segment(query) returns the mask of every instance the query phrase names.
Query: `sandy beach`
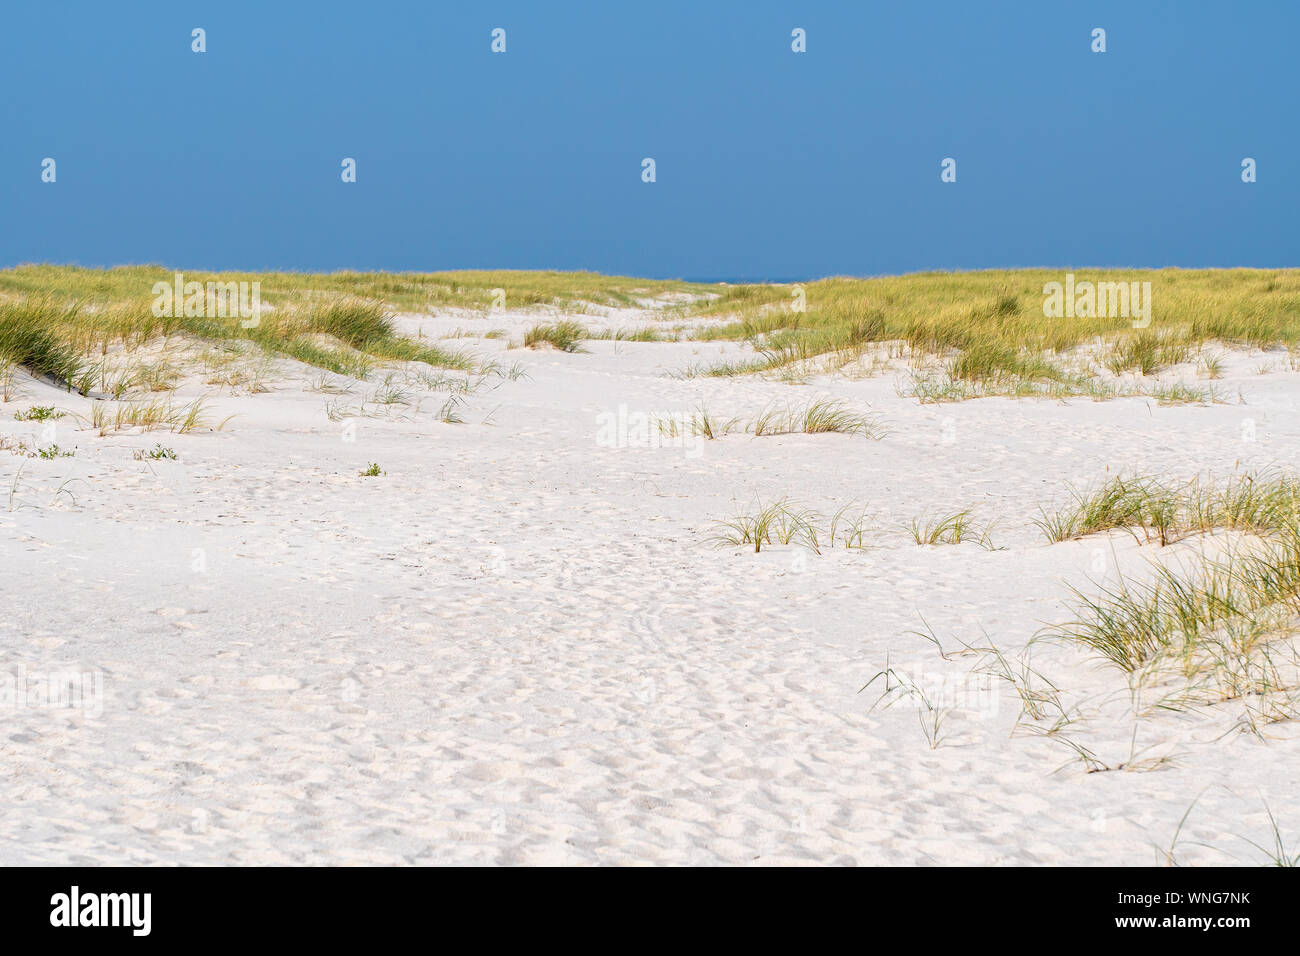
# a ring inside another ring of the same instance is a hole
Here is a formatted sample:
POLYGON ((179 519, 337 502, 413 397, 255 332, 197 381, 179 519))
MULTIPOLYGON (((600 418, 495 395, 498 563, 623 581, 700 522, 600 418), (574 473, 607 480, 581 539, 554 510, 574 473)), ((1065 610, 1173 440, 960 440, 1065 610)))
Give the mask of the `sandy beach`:
MULTIPOLYGON (((1177 480, 1300 466, 1300 375, 1275 351, 1223 349, 1220 403, 1164 406, 1149 398, 990 398, 934 405, 900 394, 901 367, 885 361, 783 382, 772 376, 684 377, 681 370, 753 354, 743 342, 587 340, 581 353, 517 347, 538 312, 398 314, 403 336, 459 343, 500 367, 458 395, 403 377, 385 404, 374 395, 384 377, 347 381, 282 357, 269 364, 262 390, 213 387, 194 374, 174 392, 178 403, 204 395, 217 430, 95 432, 91 399, 30 378, 0 411, 0 437, 76 452, 49 460, 0 453, 0 578, 6 582, 0 639, 8 687, 0 745, 0 864, 1050 864, 1257 863, 1272 838, 1269 812, 1294 829, 1300 746, 1292 721, 1247 733, 1240 699, 1166 710, 1158 681, 1135 690, 1129 675, 1068 642, 1030 639, 1069 617, 1071 595, 1222 544, 1222 533, 1159 546, 1123 530, 1049 544, 1033 521, 1079 488, 1135 471, 1177 480), (828 516, 851 504, 864 519, 863 547, 718 547, 718 522, 782 497, 828 516), (762 410, 833 398, 878 423, 878 435, 744 433, 669 441, 636 416, 710 414, 749 422, 762 410), (990 675, 991 648, 1058 688, 1071 720, 1059 733, 1025 716, 1013 684, 990 675), (908 527, 916 518, 964 509, 987 529, 986 544, 918 545, 908 527), (37 404, 67 412, 56 421, 15 421, 13 412, 37 404), (76 701, 47 699, 66 674, 84 681, 76 701), (901 674, 926 692, 885 696, 901 674), (161 443, 176 459, 135 458, 161 443)), ((591 331, 654 324, 659 303, 580 316, 591 331)))

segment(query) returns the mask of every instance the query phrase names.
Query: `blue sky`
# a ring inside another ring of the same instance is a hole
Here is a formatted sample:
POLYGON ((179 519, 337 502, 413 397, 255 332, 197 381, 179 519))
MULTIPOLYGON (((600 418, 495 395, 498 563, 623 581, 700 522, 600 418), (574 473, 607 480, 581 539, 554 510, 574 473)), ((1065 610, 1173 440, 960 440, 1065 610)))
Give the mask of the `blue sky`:
POLYGON ((0 13, 0 265, 43 261, 99 265, 156 262, 176 268, 304 269, 584 268, 645 276, 776 280, 999 266, 1300 266, 1300 84, 1293 45, 1300 32, 1300 4, 1293 2, 885 2, 409 3, 102 2, 7 3, 0 13), (1242 184, 1239 163, 1247 155, 1258 162, 1258 182, 1242 184), (341 158, 357 159, 357 183, 340 182, 341 158), (1092 28, 1107 29, 1107 53, 1090 52, 1092 28), (942 158, 957 159, 957 183, 940 182, 942 158), (190 52, 193 27, 207 30, 207 53, 190 52), (494 27, 507 30, 507 53, 489 51, 494 27), (44 157, 57 160, 57 183, 40 182, 44 157), (656 159, 657 182, 641 182, 642 158, 656 159), (807 31, 807 53, 789 49, 795 26, 807 31))

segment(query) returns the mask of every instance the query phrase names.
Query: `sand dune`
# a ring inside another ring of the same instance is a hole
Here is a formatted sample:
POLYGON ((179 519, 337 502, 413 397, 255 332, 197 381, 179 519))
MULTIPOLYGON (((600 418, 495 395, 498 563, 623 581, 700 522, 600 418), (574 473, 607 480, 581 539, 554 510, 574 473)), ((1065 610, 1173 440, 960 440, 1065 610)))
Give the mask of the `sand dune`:
MULTIPOLYGON (((0 580, 6 581, 0 636, 10 687, 0 742, 0 863, 562 863, 1153 864, 1195 800, 1176 853, 1184 862, 1259 862, 1248 841, 1271 842, 1266 807, 1295 828, 1300 742, 1284 722, 1264 741, 1235 729, 1237 704, 1136 716, 1125 675, 1073 647, 1037 643, 1032 663, 1080 708, 1068 735, 1114 766, 1138 751, 1177 758, 1156 770, 1087 773, 1062 742, 1015 729, 1021 705, 1008 685, 973 674, 974 655, 942 655, 916 632, 927 620, 949 649, 990 640, 1014 658, 1044 624, 1062 620, 1070 589, 1202 547, 1189 541, 1161 550, 1121 532, 1049 546, 1031 521, 1078 485, 1133 469, 1178 478, 1300 464, 1300 375, 1280 366, 1260 376, 1263 353, 1229 353, 1221 386, 1231 404, 1161 407, 1146 399, 1059 402, 997 398, 933 406, 899 396, 893 376, 815 376, 804 382, 672 377, 670 371, 740 355, 739 344, 589 341, 586 353, 507 349, 507 339, 477 339, 474 351, 526 369, 466 396, 458 425, 436 420, 444 396, 415 392, 420 404, 332 422, 323 406, 361 400, 306 390, 315 373, 285 360, 260 394, 222 392, 211 401, 214 417, 236 416, 219 432, 96 435, 70 417, 54 423, 56 444, 77 454, 48 461, 0 454, 0 580), (887 436, 733 434, 687 447, 607 447, 596 439, 602 414, 709 411, 741 417, 833 396, 888 423, 887 436), (714 548, 714 521, 782 495, 826 512, 859 501, 871 527, 867 549, 714 548), (882 684, 860 689, 888 665, 953 696, 939 745, 933 749, 909 704, 873 708, 882 684), (996 545, 916 546, 905 527, 917 515, 972 507, 996 545), (87 706, 47 706, 33 696, 49 674, 91 674, 87 706), (176 450, 178 461, 134 460, 158 441, 176 450), (385 474, 358 476, 373 461, 385 474)), ((0 435, 37 444, 47 423, 12 421, 12 410, 45 403, 88 416, 89 401, 32 381, 21 399, 0 407, 0 435)), ((487 330, 481 317, 401 315, 407 334, 487 330)), ((493 317, 516 340, 535 314, 493 317)), ((632 310, 607 316, 611 328, 646 319, 632 310)), ((196 379, 179 391, 186 398, 212 391, 196 379)))

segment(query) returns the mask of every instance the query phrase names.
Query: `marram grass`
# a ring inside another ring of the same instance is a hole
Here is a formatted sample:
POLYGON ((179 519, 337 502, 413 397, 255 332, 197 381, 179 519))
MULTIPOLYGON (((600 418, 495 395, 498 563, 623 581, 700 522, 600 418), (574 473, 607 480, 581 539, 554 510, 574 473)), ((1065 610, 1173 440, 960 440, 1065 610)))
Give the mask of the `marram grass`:
POLYGON ((1174 673, 1187 681, 1187 689, 1161 701, 1160 707, 1178 709, 1188 704, 1240 700, 1246 704, 1242 727, 1260 735, 1266 724, 1300 717, 1295 705, 1300 689, 1300 658, 1293 639, 1300 630, 1300 479, 1288 473, 1240 476, 1219 484, 1197 480, 1179 485, 1142 478, 1113 480, 1094 492, 1078 494, 1076 507, 1040 524, 1054 541, 1112 527, 1141 528, 1164 544, 1181 535, 1227 529, 1237 533, 1216 556, 1200 550, 1166 566, 1154 565, 1147 577, 1124 576, 1095 590, 1073 589, 1073 619, 1049 629, 1045 635, 1087 647, 1120 669, 1137 675, 1137 687, 1153 675, 1174 673))
POLYGON ((1059 396, 1088 393, 1086 381, 1102 368, 1114 374, 1151 375, 1194 358, 1196 350, 1208 341, 1263 348, 1300 345, 1300 270, 1072 270, 1094 282, 1151 282, 1149 324, 1135 329, 1132 317, 1050 317, 1044 314, 1044 285, 1062 280, 1065 270, 1032 269, 919 274, 871 279, 834 278, 802 284, 805 311, 796 311, 790 285, 728 287, 696 311, 730 320, 698 332, 701 338, 745 341, 753 354, 705 369, 707 374, 732 375, 771 370, 817 358, 848 364, 877 343, 902 343, 913 357, 931 356, 943 362, 945 391, 932 379, 925 386, 932 400, 957 400, 989 393, 989 386, 997 384, 1002 393, 1059 396), (1079 370, 1066 360, 1073 349, 1101 345, 1097 367, 1079 370))
POLYGON ((1267 536, 1281 533, 1300 525, 1300 479, 1287 473, 1265 472, 1242 475, 1220 482, 1196 479, 1182 484, 1158 481, 1150 476, 1114 477, 1092 490, 1072 490, 1073 504, 1054 512, 1044 511, 1035 523, 1053 543, 1120 528, 1164 545, 1187 535, 1225 529, 1267 536))
POLYGON ((1081 281, 1150 283, 1150 323, 1136 329, 1130 316, 1050 317, 1044 314, 1044 285, 1063 280, 1064 268, 920 274, 868 279, 833 278, 792 285, 725 285, 560 272, 467 271, 434 273, 184 273, 187 282, 260 282, 262 302, 269 306, 258 329, 242 329, 238 319, 152 316, 152 284, 173 281, 173 270, 156 265, 90 269, 69 266, 29 265, 0 271, 0 360, 71 385, 87 356, 119 345, 129 349, 182 333, 208 340, 245 341, 338 374, 357 375, 375 363, 406 361, 463 369, 471 361, 462 353, 424 345, 395 334, 388 318, 394 312, 540 310, 548 317, 528 333, 527 344, 577 350, 583 337, 602 336, 556 314, 581 314, 608 307, 641 307, 657 296, 659 312, 678 321, 709 319, 704 326, 677 325, 670 336, 645 327, 634 335, 641 340, 682 337, 745 342, 747 354, 698 371, 722 376, 799 368, 816 359, 824 369, 844 365, 886 345, 893 354, 910 358, 917 370, 914 394, 923 401, 949 401, 986 395, 1108 398, 1126 394, 1149 394, 1163 402, 1214 401, 1213 390, 1168 386, 1145 388, 1131 383, 1199 359, 1205 343, 1300 348, 1300 270, 1073 270, 1081 281))

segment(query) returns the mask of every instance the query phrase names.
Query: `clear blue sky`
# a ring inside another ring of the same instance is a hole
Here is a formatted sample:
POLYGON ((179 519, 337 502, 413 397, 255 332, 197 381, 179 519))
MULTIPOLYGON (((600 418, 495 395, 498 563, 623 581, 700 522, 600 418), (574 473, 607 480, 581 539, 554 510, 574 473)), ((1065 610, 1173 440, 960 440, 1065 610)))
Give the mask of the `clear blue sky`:
POLYGON ((923 2, 435 2, 93 2, 4 3, 0 16, 0 266, 40 260, 100 265, 155 262, 178 268, 429 270, 468 267, 591 269, 656 277, 779 279, 998 266, 1300 266, 1300 2, 1279 0, 1250 3, 927 0, 923 2), (358 160, 358 182, 340 182, 342 157, 358 160), (190 30, 206 28, 208 53, 191 53, 190 30), (939 181, 942 158, 958 160, 956 184, 939 181), (1107 29, 1107 53, 1090 52, 1090 30, 1107 29), (507 53, 490 52, 492 28, 507 29, 507 53), (1241 183, 1240 161, 1257 159, 1258 182, 1241 183), (790 52, 792 28, 807 30, 807 53, 790 52), (41 183, 41 160, 57 160, 57 183, 41 183), (641 159, 656 159, 657 183, 641 182, 641 159))

